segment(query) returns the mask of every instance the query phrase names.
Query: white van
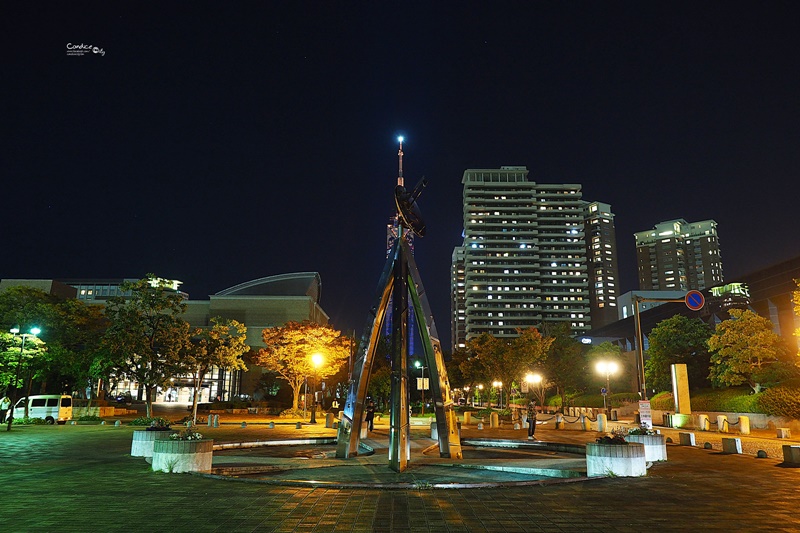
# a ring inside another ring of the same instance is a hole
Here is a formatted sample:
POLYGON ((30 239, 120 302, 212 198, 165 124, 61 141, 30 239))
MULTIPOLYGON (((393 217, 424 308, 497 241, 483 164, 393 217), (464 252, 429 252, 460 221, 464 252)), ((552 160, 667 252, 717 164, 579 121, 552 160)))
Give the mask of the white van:
POLYGON ((28 416, 32 418, 42 418, 49 424, 53 424, 56 422, 63 424, 72 419, 72 397, 68 395, 35 395, 28 398, 22 398, 14 405, 14 414, 17 419, 23 417, 26 404, 28 404, 28 416))

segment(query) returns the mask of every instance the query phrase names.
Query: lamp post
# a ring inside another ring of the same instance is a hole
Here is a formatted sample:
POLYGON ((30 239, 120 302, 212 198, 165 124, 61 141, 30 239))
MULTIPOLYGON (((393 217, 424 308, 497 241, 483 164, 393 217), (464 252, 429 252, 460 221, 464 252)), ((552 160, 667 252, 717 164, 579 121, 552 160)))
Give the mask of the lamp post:
POLYGON ((424 396, 424 392, 426 388, 424 375, 424 371, 426 367, 417 359, 414 363, 415 368, 421 369, 421 379, 422 383, 420 388, 421 392, 422 407, 421 408, 421 416, 424 416, 425 401, 424 396))
POLYGON ((499 389, 499 406, 501 410, 503 408, 502 393, 502 385, 503 385, 501 381, 494 381, 492 385, 496 388, 499 389))
POLYGON ((483 401, 483 399, 482 392, 484 388, 483 384, 479 384, 477 387, 479 391, 478 393, 479 399, 479 406, 482 407, 483 401))
POLYGON ((610 375, 615 374, 618 370, 618 364, 614 361, 599 361, 596 365, 597 371, 602 374, 605 373, 606 377, 606 387, 603 394, 604 406, 606 413, 608 413, 607 400, 607 396, 609 392, 610 388, 610 375))
POLYGON ((540 395, 538 390, 542 383, 543 379, 541 375, 537 373, 528 373, 525 377, 525 381, 528 385, 529 390, 532 396, 533 396, 538 400, 540 404, 543 408, 543 400, 540 395))
MULTIPOLYGON (((8 419, 7 431, 10 431, 14 415, 14 406, 17 401, 18 381, 20 371, 23 357, 24 349, 27 337, 35 337, 42 331, 37 327, 31 328, 30 333, 25 333, 21 334, 22 340, 20 348, 20 353, 14 379, 14 390, 10 407, 10 411, 8 419)), ((13 328, 9 331, 15 336, 20 332, 20 328, 13 328)))
POLYGON ((317 373, 318 369, 322 364, 324 360, 322 354, 318 353, 314 353, 311 357, 311 361, 314 368, 314 381, 312 384, 312 399, 311 414, 310 423, 316 423, 316 390, 315 392, 317 377, 317 373))

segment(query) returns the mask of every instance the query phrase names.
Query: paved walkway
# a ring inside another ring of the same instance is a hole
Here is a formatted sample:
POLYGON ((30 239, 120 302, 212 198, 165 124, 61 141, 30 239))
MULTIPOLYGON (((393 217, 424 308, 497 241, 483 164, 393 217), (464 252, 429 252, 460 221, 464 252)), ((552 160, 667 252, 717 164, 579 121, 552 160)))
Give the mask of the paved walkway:
MULTIPOLYGON (((420 486, 402 491, 371 488, 310 488, 214 479, 200 476, 154 473, 143 459, 129 457, 132 427, 68 425, 15 427, 11 432, 0 431, 0 530, 12 532, 65 532, 143 530, 202 532, 211 531, 339 532, 472 532, 725 530, 734 531, 800 531, 800 469, 784 468, 778 458, 757 459, 752 455, 725 455, 716 450, 702 449, 701 444, 719 439, 718 434, 696 432, 698 448, 668 445, 668 462, 653 465, 645 478, 607 478, 546 485, 504 486, 497 488, 442 490, 420 486)), ((251 422, 247 428, 224 424, 219 428, 200 428, 216 441, 278 438, 282 435, 326 436, 333 433, 321 424, 296 430, 293 425, 278 425, 273 431, 251 422)), ((556 431, 543 426, 536 431, 541 440, 582 443, 595 439, 595 433, 570 430, 556 431)), ((763 449, 784 444, 766 433, 744 438, 746 449, 763 449)), ((480 431, 479 436, 525 439, 522 430, 501 429, 480 431)), ((474 428, 463 428, 465 438, 479 433, 474 428)), ((478 470, 472 476, 476 480, 486 479, 486 472, 478 470)))

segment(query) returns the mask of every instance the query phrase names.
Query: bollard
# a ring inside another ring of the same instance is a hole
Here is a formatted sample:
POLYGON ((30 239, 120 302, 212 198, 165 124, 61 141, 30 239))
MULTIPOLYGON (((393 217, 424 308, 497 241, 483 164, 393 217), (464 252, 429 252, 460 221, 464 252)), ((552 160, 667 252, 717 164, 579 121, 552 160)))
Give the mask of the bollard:
POLYGON ((556 426, 555 424, 556 429, 563 429, 565 428, 565 424, 563 415, 561 413, 557 413, 556 416, 556 426))
POLYGON ((339 426, 339 422, 333 422, 332 427, 333 429, 337 429, 338 431, 339 426))
POLYGON ((581 414, 581 420, 580 420, 582 428, 585 431, 591 431, 591 422, 589 418, 589 417, 584 414, 581 414))
POLYGON ((434 440, 438 440, 439 439, 438 432, 438 427, 435 421, 434 421, 430 423, 430 430, 431 436, 430 438, 434 440))
POLYGON ((696 444, 695 437, 694 433, 684 432, 679 432, 679 439, 680 445, 685 446, 695 446, 696 444))
POLYGON ((471 412, 468 411, 464 413, 464 424, 466 425, 470 425, 471 423, 471 412))
POLYGON ((219 415, 214 415, 214 421, 213 426, 214 428, 218 428, 219 426, 219 415))
POLYGON ((116 420, 115 423, 115 427, 119 427, 121 426, 121 422, 120 420, 116 420))
POLYGON ((604 432, 608 431, 607 428, 607 416, 604 414, 598 414, 597 417, 597 431, 600 432, 604 432))
POLYGON ((77 425, 77 421, 73 420, 70 423, 70 425, 77 425))
POLYGON ((495 428, 499 427, 499 417, 498 413, 494 412, 492 412, 490 416, 490 426, 491 428, 495 428))
POLYGON ((698 415, 698 429, 701 431, 710 431, 710 424, 708 415, 703 414, 699 414, 701 415, 698 415))
POLYGON ((618 410, 616 409, 611 409, 611 416, 610 420, 613 421, 618 421, 618 410))
POLYGON ((301 429, 302 427, 302 422, 297 422, 296 425, 296 429, 301 429))
POLYGON ((742 454, 742 448, 741 439, 737 438, 722 438, 722 445, 723 453, 734 454, 742 454))
POLYGON ((273 429, 275 428, 275 424, 274 421, 271 421, 268 426, 269 429, 273 429))
POLYGON ((742 435, 750 435, 750 421, 748 416, 739 416, 739 433, 742 435))
POLYGON ((723 433, 728 433, 729 429, 727 417, 726 415, 718 415, 717 420, 718 432, 723 433))
POLYGON ((246 428, 247 426, 247 425, 246 421, 242 421, 241 426, 241 428, 246 428))
POLYGON ((213 419, 214 415, 209 415, 207 422, 207 427, 213 427, 213 419))
POLYGON ((777 438, 782 439, 787 439, 791 438, 791 435, 790 428, 777 428, 777 438))
POLYGON ((102 420, 100 425, 106 425, 106 421, 104 420, 102 420))
POLYGON ((479 422, 477 426, 478 431, 479 430, 483 430, 483 423, 481 422, 479 422))
POLYGON ((334 416, 331 412, 326 414, 325 423, 325 427, 328 428, 332 428, 334 421, 334 416))
POLYGON ((367 439, 368 437, 368 433, 369 431, 367 426, 365 422, 361 427, 360 434, 360 439, 367 439))

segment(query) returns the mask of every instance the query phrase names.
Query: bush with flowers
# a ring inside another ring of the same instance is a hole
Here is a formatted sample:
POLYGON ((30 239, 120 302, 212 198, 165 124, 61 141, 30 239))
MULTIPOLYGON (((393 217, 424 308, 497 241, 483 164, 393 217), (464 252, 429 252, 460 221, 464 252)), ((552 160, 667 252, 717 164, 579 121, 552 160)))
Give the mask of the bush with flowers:
POLYGON ((172 440, 191 441, 201 440, 204 438, 202 434, 193 430, 192 428, 187 428, 180 432, 172 434, 168 437, 172 440))

